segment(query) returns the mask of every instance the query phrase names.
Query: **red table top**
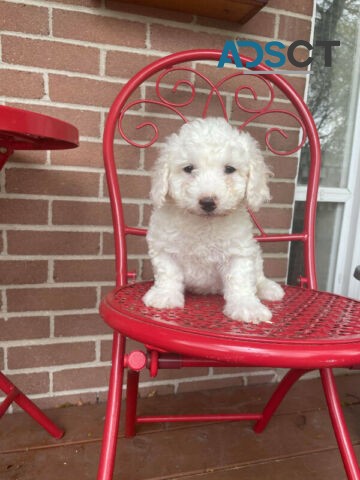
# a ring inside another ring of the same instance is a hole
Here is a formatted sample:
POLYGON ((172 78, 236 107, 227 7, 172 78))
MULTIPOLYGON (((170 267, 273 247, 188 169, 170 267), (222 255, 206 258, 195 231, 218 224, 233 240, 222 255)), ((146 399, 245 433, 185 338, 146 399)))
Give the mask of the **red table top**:
POLYGON ((39 150, 66 149, 78 147, 79 142, 79 136, 77 128, 70 124, 61 120, 45 115, 7 106, 0 106, 0 147, 6 148, 10 150, 39 150))

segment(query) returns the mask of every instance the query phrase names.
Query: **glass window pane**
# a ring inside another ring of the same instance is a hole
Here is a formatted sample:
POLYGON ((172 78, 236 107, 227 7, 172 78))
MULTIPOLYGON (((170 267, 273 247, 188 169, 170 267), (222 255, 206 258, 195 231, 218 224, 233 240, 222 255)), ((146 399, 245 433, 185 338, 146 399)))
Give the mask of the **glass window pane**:
MULTIPOLYGON (((334 187, 346 187, 348 175, 356 102, 359 86, 359 22, 360 0, 317 0, 313 61, 311 65, 312 73, 310 79, 307 103, 313 115, 319 131, 322 149, 322 157, 321 186, 334 187), (316 47, 316 40, 340 40, 341 46, 332 48, 332 67, 324 67, 324 47, 316 47)), ((305 147, 301 157, 298 184, 306 184, 309 170, 309 152, 305 147)))
MULTIPOLYGON (((343 212, 343 204, 322 202, 318 204, 317 213, 316 236, 316 262, 318 285, 319 290, 327 291, 331 291, 333 283, 336 257, 339 242, 341 221, 343 212)), ((297 279, 299 275, 304 275, 303 258, 303 247, 301 242, 294 242, 291 247, 290 261, 288 281, 289 284, 297 284, 297 279)), ((296 232, 301 232, 303 227, 302 222, 304 211, 305 202, 296 202, 293 231, 296 232)))

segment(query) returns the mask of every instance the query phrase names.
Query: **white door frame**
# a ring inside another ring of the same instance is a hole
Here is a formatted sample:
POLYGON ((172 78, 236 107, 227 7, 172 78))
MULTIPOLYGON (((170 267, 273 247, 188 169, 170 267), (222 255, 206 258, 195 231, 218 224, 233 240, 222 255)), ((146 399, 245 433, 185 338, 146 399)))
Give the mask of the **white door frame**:
POLYGON ((356 280, 353 275, 356 266, 360 264, 360 94, 359 92, 355 120, 348 185, 350 196, 349 200, 345 203, 340 241, 338 251, 338 259, 336 267, 333 292, 360 299, 360 281, 356 280))

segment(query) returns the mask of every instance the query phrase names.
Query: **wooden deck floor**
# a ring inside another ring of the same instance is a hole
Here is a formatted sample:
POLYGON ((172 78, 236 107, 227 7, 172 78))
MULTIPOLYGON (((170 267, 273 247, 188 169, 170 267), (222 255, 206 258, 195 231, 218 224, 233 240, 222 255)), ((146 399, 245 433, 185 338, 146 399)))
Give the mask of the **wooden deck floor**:
MULTIPOLYGON (((191 480, 257 480, 342 480, 346 478, 336 444, 323 398, 319 380, 305 380, 297 384, 289 394, 264 433, 260 435, 253 433, 250 422, 230 423, 154 425, 140 426, 138 435, 134 439, 126 440, 120 434, 115 476, 115 480, 191 480)), ((105 405, 75 407, 49 410, 49 414, 59 425, 66 427, 66 434, 62 440, 58 441, 52 439, 26 415, 21 413, 5 416, 0 422, 0 479, 5 480, 86 480, 95 479, 99 454, 105 405)), ((140 400, 140 410, 142 414, 175 412, 180 413, 204 412, 204 407, 213 412, 259 411, 274 387, 256 387, 231 388, 206 392, 181 394, 169 397, 165 396, 140 400)), ((347 421, 357 454, 360 458, 360 375, 338 377, 338 384, 347 421)))

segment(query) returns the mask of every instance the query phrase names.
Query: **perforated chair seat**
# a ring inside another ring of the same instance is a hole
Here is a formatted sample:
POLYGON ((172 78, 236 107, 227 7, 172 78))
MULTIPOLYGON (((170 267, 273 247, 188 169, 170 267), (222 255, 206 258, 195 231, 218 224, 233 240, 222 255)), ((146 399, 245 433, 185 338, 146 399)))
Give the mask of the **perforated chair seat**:
POLYGON ((219 295, 200 295, 186 293, 185 308, 165 309, 157 309, 145 306, 141 298, 151 286, 152 282, 141 282, 118 288, 109 293, 102 303, 101 314, 110 326, 125 335, 147 344, 151 344, 183 354, 193 354, 195 350, 202 357, 238 363, 244 358, 244 363, 260 365, 268 364, 272 366, 300 368, 318 368, 330 365, 348 366, 360 361, 360 302, 333 294, 291 286, 285 286, 285 298, 280 302, 264 302, 273 312, 272 323, 261 323, 257 325, 233 320, 223 314, 224 298, 219 295))

